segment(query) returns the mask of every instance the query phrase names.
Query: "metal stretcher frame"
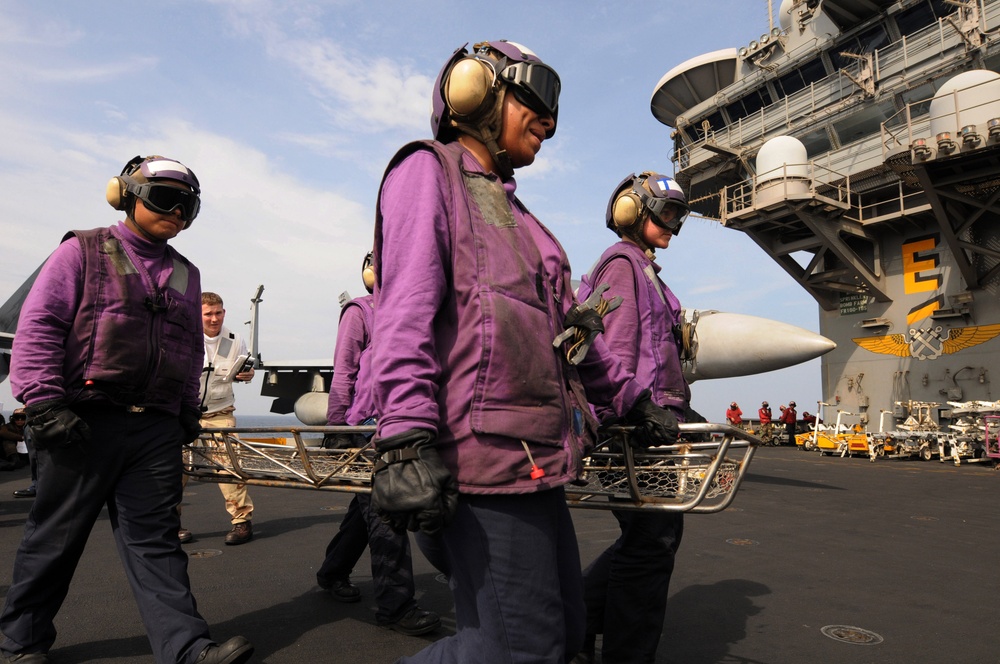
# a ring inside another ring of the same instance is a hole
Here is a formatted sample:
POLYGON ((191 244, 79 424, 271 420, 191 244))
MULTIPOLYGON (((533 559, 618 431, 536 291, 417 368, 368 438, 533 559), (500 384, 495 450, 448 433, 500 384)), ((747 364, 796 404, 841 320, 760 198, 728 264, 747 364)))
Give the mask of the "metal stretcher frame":
MULTIPOLYGON (((631 429, 627 427, 613 427, 602 431, 602 443, 585 459, 582 479, 565 486, 569 506, 578 508, 709 513, 724 510, 734 498, 760 440, 742 430, 727 424, 681 424, 681 443, 635 451, 626 441, 631 429), (710 438, 710 442, 684 442, 684 438, 710 438)), ((325 449, 321 445, 325 433, 374 433, 375 426, 289 426, 265 427, 206 428, 198 440, 184 446, 184 472, 202 481, 224 483, 242 482, 253 485, 360 493, 370 493, 370 479, 376 456, 371 446, 349 449, 325 449)))
POLYGON ((743 430, 728 424, 704 423, 680 424, 681 440, 678 444, 637 450, 626 444, 631 428, 613 427, 606 431, 611 436, 599 445, 585 460, 584 474, 580 481, 566 486, 567 500, 571 507, 611 510, 631 510, 709 513, 722 511, 732 502, 746 474, 757 447, 763 444, 761 440, 743 430), (685 438, 692 440, 710 438, 710 442, 684 442, 685 438))

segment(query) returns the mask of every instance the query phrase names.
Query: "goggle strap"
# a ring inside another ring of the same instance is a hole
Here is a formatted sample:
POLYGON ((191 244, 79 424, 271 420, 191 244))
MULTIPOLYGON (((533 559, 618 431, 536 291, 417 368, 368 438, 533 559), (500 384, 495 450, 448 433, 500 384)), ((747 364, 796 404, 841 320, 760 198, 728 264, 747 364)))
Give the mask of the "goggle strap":
POLYGON ((142 163, 145 159, 141 155, 137 155, 131 159, 123 168, 120 175, 123 176, 130 176, 142 163))

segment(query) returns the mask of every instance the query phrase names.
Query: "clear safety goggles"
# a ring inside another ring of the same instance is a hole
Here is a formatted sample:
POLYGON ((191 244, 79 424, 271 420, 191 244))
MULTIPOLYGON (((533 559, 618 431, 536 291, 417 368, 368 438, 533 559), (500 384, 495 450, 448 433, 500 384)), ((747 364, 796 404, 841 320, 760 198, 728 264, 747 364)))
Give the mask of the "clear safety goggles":
POLYGON ((678 235, 681 228, 688 215, 688 211, 684 208, 676 203, 664 198, 649 198, 645 202, 651 216, 651 220, 653 224, 662 229, 670 231, 674 235, 678 235))

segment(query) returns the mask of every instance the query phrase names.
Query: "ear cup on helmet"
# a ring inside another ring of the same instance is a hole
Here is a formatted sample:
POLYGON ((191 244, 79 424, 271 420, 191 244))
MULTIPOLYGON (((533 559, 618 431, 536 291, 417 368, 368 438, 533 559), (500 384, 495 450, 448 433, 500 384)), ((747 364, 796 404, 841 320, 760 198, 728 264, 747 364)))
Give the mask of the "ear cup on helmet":
POLYGON ((643 208, 642 202, 636 194, 631 190, 621 194, 614 202, 612 213, 612 217, 615 225, 620 228, 627 228, 637 223, 641 215, 643 208))
POLYGON ((495 75, 491 68, 484 61, 470 57, 458 61, 452 68, 444 85, 443 93, 446 104, 453 114, 459 116, 472 116, 491 105, 495 75))
POLYGON ((373 265, 373 252, 368 252, 363 261, 362 278, 364 286, 369 293, 372 293, 375 285, 376 277, 375 271, 373 265))
POLYGON ((106 201, 116 210, 125 210, 128 195, 125 181, 120 177, 117 176, 110 179, 106 187, 106 201))
POLYGON ((136 154, 123 168, 120 175, 110 179, 106 187, 106 200, 114 209, 122 211, 127 209, 129 195, 127 188, 127 182, 122 176, 132 177, 146 158, 136 154))

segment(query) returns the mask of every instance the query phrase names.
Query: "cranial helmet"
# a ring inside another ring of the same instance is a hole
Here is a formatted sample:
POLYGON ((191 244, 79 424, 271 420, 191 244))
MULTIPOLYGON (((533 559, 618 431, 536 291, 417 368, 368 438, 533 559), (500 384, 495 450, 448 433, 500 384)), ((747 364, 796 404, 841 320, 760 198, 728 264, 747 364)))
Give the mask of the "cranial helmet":
POLYGON ((431 127, 435 140, 447 141, 457 132, 467 134, 481 141, 492 153, 502 179, 507 180, 514 174, 506 153, 497 144, 502 128, 502 102, 506 91, 510 90, 520 102, 542 116, 549 115, 553 120, 553 125, 546 135, 546 139, 554 136, 558 113, 558 102, 561 86, 558 74, 529 49, 513 42, 500 40, 476 43, 471 53, 466 49, 466 44, 457 49, 438 74, 432 94, 433 101, 431 127))
POLYGON ((653 172, 647 171, 638 175, 632 174, 619 183, 609 201, 606 214, 606 225, 621 237, 623 231, 630 229, 641 230, 637 227, 646 214, 650 214, 658 225, 677 235, 689 212, 689 208, 685 194, 673 178, 653 172), (668 208, 675 208, 675 215, 672 221, 659 223, 659 219, 668 208))
POLYGON ((762 403, 762 407, 769 407, 769 405, 767 401, 763 401, 762 403))
POLYGON ((157 212, 169 213, 180 206, 182 219, 186 222, 185 228, 189 227, 200 210, 200 184, 195 174, 187 167, 175 160, 156 155, 144 157, 136 156, 125 165, 120 175, 112 178, 106 188, 106 199, 114 209, 127 211, 131 215, 136 197, 143 200, 143 204, 157 212), (188 186, 190 190, 173 187, 156 187, 159 180, 170 180, 180 182, 188 186))

